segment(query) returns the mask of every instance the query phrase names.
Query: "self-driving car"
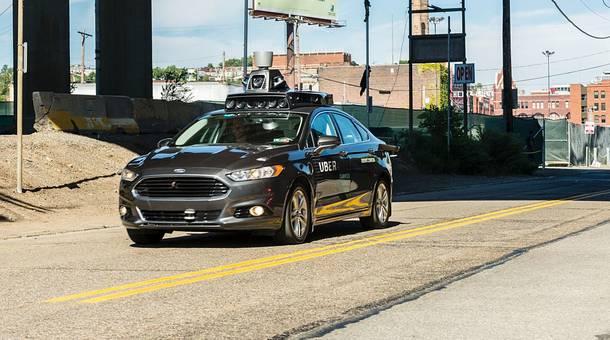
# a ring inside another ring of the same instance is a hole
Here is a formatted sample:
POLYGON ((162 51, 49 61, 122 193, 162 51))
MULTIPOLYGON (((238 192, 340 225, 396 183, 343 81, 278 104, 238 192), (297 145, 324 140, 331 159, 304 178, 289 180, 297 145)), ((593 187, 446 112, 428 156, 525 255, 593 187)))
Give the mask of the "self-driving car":
POLYGON ((273 234, 279 242, 293 244, 305 242, 316 226, 357 217, 365 228, 384 228, 392 212, 392 174, 391 155, 398 150, 378 139, 354 117, 332 106, 332 96, 324 93, 290 91, 286 92, 254 91, 228 96, 223 110, 205 114, 196 119, 173 138, 160 141, 156 150, 131 160, 121 173, 119 209, 122 220, 132 241, 137 244, 151 244, 160 242, 165 234, 175 231, 255 231, 273 234))

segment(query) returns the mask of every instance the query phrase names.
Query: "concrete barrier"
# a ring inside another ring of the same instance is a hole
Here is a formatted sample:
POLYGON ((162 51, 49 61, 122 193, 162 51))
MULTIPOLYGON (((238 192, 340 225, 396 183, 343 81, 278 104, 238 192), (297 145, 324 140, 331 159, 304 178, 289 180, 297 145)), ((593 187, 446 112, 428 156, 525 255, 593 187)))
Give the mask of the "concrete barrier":
POLYGON ((176 133, 187 125, 195 118, 207 112, 220 109, 224 106, 220 103, 197 102, 193 103, 173 102, 158 100, 131 98, 119 96, 101 96, 58 94, 50 92, 35 92, 33 97, 37 123, 36 130, 48 128, 60 131, 98 133, 125 133, 129 134, 152 133, 176 133))

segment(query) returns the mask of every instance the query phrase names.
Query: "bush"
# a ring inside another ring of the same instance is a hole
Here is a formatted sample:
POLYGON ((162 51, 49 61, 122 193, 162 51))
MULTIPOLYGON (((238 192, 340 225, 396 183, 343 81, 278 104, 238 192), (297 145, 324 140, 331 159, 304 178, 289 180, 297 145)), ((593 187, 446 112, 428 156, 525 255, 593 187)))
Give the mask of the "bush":
POLYGON ((433 108, 420 115, 422 122, 420 126, 426 128, 426 133, 419 132, 404 136, 405 147, 401 157, 411 160, 420 170, 430 173, 452 173, 468 175, 516 175, 531 174, 538 167, 524 154, 525 146, 516 136, 505 133, 492 131, 479 131, 470 136, 462 131, 462 117, 461 113, 454 114, 451 126, 452 134, 451 149, 448 155, 447 150, 447 125, 446 112, 437 108, 433 108))

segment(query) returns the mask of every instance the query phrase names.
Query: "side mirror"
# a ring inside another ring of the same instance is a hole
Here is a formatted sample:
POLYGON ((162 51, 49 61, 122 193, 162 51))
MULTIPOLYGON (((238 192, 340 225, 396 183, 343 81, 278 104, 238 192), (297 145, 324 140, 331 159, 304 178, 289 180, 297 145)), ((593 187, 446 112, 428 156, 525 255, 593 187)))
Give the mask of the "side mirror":
POLYGON ((163 147, 168 146, 172 143, 173 139, 171 138, 166 138, 161 140, 157 143, 157 147, 159 148, 163 147))
POLYGON ((321 136, 318 140, 318 147, 314 150, 313 155, 317 156, 317 155, 321 154, 324 150, 334 148, 340 145, 341 143, 339 138, 334 136, 321 136))

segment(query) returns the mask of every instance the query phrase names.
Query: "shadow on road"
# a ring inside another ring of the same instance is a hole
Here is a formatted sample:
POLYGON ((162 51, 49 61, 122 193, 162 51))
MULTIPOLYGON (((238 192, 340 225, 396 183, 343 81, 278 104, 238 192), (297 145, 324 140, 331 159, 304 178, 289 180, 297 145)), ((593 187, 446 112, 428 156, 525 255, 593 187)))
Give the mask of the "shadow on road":
MULTIPOLYGON (((235 248, 250 248, 273 247, 279 246, 274 240, 272 236, 248 232, 207 232, 205 233, 197 233, 164 239, 160 244, 146 246, 133 244, 132 247, 141 248, 224 248, 228 249, 235 248)), ((344 221, 321 226, 317 227, 315 231, 310 237, 308 242, 322 241, 344 236, 351 236, 360 234, 368 231, 362 228, 359 221, 344 221)), ((401 224, 398 222, 390 222, 386 229, 390 229, 401 224)))
MULTIPOLYGON (((542 170, 535 176, 515 178, 493 180, 480 183, 473 182, 466 185, 448 185, 435 191, 429 190, 410 192, 395 195, 393 202, 430 202, 471 201, 476 205, 476 201, 540 201, 570 198, 579 195, 593 194, 610 190, 610 169, 592 169, 556 168, 542 170)), ((434 180, 430 174, 420 177, 416 176, 396 180, 417 183, 434 180)), ((579 199, 583 201, 600 202, 610 201, 610 193, 579 199)))

